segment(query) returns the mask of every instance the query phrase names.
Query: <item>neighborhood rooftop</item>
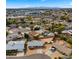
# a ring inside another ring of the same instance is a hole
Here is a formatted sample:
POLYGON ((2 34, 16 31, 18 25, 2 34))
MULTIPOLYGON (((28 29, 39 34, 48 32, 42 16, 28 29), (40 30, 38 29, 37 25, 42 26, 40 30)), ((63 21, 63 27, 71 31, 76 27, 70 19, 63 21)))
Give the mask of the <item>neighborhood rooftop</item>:
POLYGON ((34 40, 29 42, 28 41, 28 46, 43 46, 44 44, 44 42, 34 40))
POLYGON ((8 42, 8 44, 6 46, 6 50, 14 50, 23 51, 24 47, 24 45, 25 41, 12 41, 8 42))

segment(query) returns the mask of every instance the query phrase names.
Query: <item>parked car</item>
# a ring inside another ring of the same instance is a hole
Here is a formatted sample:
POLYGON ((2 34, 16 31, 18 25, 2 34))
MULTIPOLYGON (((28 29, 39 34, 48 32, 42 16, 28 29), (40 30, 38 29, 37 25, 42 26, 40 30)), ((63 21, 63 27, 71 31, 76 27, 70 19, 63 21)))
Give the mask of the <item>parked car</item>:
POLYGON ((52 46, 50 49, 53 53, 54 52, 56 51, 56 48, 52 46))

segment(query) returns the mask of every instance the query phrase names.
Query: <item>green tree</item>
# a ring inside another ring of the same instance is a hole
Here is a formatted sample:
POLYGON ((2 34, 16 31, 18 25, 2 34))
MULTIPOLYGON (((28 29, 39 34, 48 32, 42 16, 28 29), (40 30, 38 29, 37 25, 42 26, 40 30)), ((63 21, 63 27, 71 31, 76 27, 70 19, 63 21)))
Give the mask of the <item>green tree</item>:
POLYGON ((24 18, 21 18, 21 22, 22 24, 26 22, 25 21, 24 18))
POLYGON ((15 24, 17 23, 16 19, 7 19, 6 21, 6 25, 15 24))
POLYGON ((61 25, 62 26, 59 26, 57 31, 59 32, 57 33, 61 33, 61 30, 62 32, 65 28, 65 26, 61 25))
POLYGON ((56 57, 53 59, 58 59, 56 57))
POLYGON ((6 32, 6 36, 10 33, 6 32))
POLYGON ((68 38, 70 39, 67 39, 67 42, 70 44, 72 44, 72 39, 68 38))
POLYGON ((69 15, 63 15, 65 16, 61 16, 60 19, 62 20, 69 21, 69 15))
POLYGON ((29 41, 29 35, 25 33, 24 34, 24 38, 28 39, 26 40, 29 41))
POLYGON ((39 38, 39 34, 37 34, 33 36, 36 40, 37 39, 39 38))
POLYGON ((26 17, 28 20, 32 20, 32 16, 28 16, 26 17))
POLYGON ((57 58, 60 59, 64 59, 61 57, 57 58))

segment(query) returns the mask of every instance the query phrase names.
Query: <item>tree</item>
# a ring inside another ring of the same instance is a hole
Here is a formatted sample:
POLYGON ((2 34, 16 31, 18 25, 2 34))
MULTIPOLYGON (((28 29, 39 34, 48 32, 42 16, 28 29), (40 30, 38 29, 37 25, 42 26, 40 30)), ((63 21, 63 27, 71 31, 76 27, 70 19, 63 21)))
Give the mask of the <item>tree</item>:
POLYGON ((63 31, 65 28, 66 27, 62 24, 54 24, 53 22, 51 29, 53 32, 58 32, 60 35, 61 31, 63 31))
POLYGON ((6 25, 15 24, 17 23, 16 19, 7 19, 6 21, 6 25))
POLYGON ((67 39, 65 35, 61 34, 59 36, 61 40, 62 40, 66 41, 67 39))
POLYGON ((38 26, 34 27, 34 30, 39 30, 40 28, 41 27, 38 26))
POLYGON ((60 59, 64 59, 61 57, 57 58, 60 59))
POLYGON ((37 34, 33 36, 36 40, 37 39, 39 38, 39 34, 37 34))
POLYGON ((61 16, 60 19, 63 20, 68 21, 69 19, 69 15, 63 15, 65 16, 61 16))
POLYGON ((68 38, 70 39, 67 39, 67 42, 70 44, 72 44, 72 39, 68 38))
POLYGON ((72 39, 69 37, 63 34, 60 34, 59 37, 63 40, 67 42, 72 45, 72 39))
POLYGON ((32 16, 28 16, 26 17, 28 20, 32 20, 32 16))
POLYGON ((24 38, 28 39, 26 40, 29 41, 29 35, 25 33, 24 34, 24 38))
POLYGON ((58 26, 58 33, 62 33, 60 32, 63 31, 65 28, 62 24, 59 28, 58 26))
POLYGON ((24 48, 24 54, 26 54, 27 48, 27 40, 24 45, 25 50, 24 48))
POLYGON ((53 59, 58 59, 56 57, 53 59))
POLYGON ((24 18, 22 18, 20 19, 22 23, 25 23, 24 18))
POLYGON ((62 31, 66 28, 65 27, 61 25, 62 26, 58 26, 58 25, 54 27, 53 30, 54 32, 58 32, 60 35, 61 31, 62 31))
POLYGON ((6 32, 6 36, 10 33, 6 32))
POLYGON ((44 14, 45 16, 52 15, 52 11, 46 11, 44 14))

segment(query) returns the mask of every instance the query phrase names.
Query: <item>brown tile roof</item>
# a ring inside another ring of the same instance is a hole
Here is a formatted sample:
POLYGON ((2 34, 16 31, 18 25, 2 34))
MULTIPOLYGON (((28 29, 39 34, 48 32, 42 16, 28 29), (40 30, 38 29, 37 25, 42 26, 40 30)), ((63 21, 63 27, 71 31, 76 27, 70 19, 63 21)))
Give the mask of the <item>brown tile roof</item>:
POLYGON ((33 36, 37 34, 40 34, 34 31, 31 31, 29 34, 33 36))

